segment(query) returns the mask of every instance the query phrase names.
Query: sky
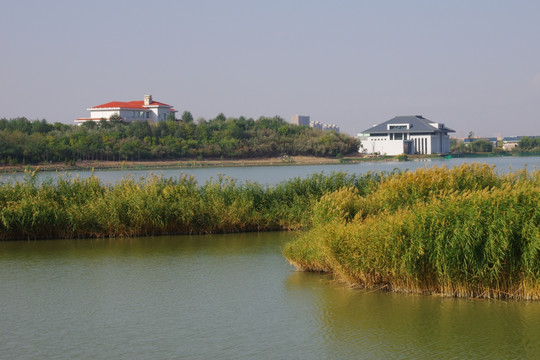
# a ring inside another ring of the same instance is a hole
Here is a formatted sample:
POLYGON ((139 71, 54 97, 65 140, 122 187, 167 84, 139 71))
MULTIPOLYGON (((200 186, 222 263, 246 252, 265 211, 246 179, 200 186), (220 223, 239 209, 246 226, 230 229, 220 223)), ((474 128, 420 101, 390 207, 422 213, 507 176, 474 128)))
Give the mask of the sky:
POLYGON ((76 118, 89 116, 88 108, 111 101, 143 100, 144 94, 152 94, 154 99, 174 106, 179 112, 190 111, 195 118, 212 119, 220 113, 233 117, 279 116, 288 121, 293 114, 309 115, 313 121, 338 125, 343 132, 353 135, 398 115, 420 115, 456 130, 454 136, 465 137, 472 131, 477 136, 540 135, 540 1, 457 0, 453 1, 271 0, 206 0, 106 1, 52 0, 46 1, 0 0, 0 118, 24 117, 73 124, 76 118))

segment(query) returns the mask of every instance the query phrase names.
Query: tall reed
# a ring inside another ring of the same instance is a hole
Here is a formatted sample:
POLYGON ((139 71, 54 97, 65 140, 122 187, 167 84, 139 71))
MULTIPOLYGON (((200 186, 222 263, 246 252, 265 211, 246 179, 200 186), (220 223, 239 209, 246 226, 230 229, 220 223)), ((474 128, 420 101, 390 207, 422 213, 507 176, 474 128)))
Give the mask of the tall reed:
POLYGON ((236 180, 222 176, 200 185, 192 177, 185 175, 170 179, 154 176, 137 180, 127 177, 115 185, 104 184, 96 177, 82 179, 63 176, 54 181, 38 184, 35 173, 28 173, 24 181, 0 184, 0 240, 25 239, 91 237, 110 237, 181 233, 205 233, 297 229, 309 225, 311 206, 325 194, 346 186, 353 186, 363 193, 368 192, 384 176, 380 174, 350 175, 345 173, 315 174, 303 179, 297 178, 285 181, 275 186, 266 186, 249 182, 240 185, 236 180))
POLYGON ((371 194, 362 197, 354 188, 346 188, 323 196, 315 206, 313 213, 313 227, 284 249, 285 256, 299 268, 317 271, 329 271, 356 286, 400 291, 434 293, 453 296, 476 297, 540 299, 540 171, 522 171, 507 175, 497 175, 492 167, 478 165, 464 165, 453 169, 439 168, 422 169, 415 172, 397 174, 380 182, 371 194))

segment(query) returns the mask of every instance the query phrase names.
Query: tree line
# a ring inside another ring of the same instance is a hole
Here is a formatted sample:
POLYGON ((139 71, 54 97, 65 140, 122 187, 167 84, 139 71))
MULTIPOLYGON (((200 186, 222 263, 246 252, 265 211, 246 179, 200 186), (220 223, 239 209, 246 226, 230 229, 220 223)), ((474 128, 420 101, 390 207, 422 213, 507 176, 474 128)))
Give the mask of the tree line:
POLYGON ((83 160, 118 161, 160 160, 188 158, 198 159, 209 158, 237 159, 255 157, 296 156, 300 155, 311 156, 336 157, 357 151, 359 144, 357 139, 345 134, 317 130, 307 127, 290 124, 279 117, 261 117, 256 120, 244 117, 234 118, 220 114, 213 119, 208 120, 201 118, 195 122, 190 112, 185 111, 180 119, 169 118, 165 121, 151 123, 146 121, 126 123, 118 116, 114 116, 110 119, 84 123, 80 126, 57 123, 49 123, 45 120, 29 120, 23 117, 11 119, 0 119, 0 161, 3 165, 34 164, 45 162, 73 162, 83 160))
MULTIPOLYGON (((502 148, 502 141, 495 147, 489 140, 469 138, 469 144, 452 138, 451 141, 451 152, 462 153, 484 153, 495 152, 500 153, 504 151, 502 148)), ((524 136, 519 139, 517 146, 511 152, 524 153, 536 152, 540 151, 540 137, 534 137, 524 136)))
POLYGON ((540 150, 540 137, 536 136, 534 137, 525 136, 521 137, 518 143, 518 148, 525 151, 532 151, 536 150, 536 151, 540 150))

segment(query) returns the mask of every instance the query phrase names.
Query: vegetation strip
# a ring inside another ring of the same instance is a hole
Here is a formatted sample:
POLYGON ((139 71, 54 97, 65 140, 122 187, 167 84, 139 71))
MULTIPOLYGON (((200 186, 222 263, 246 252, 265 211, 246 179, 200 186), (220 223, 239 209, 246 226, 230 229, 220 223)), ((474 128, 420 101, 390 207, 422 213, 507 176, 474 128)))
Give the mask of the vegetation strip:
POLYGON ((501 176, 496 174, 493 168, 486 165, 472 164, 449 169, 435 167, 396 174, 381 181, 366 195, 349 186, 323 196, 314 207, 311 221, 312 227, 284 249, 284 253, 291 263, 304 270, 332 272, 339 278, 355 286, 370 288, 383 288, 389 290, 463 297, 540 299, 540 171, 528 172, 524 170, 501 176))
POLYGON ((201 118, 195 123, 190 115, 178 120, 170 120, 151 123, 146 121, 127 123, 117 120, 93 122, 87 122, 80 126, 57 123, 51 124, 44 120, 30 121, 26 118, 0 119, 0 165, 5 166, 51 163, 63 163, 67 166, 72 166, 81 161, 155 161, 177 159, 242 159, 290 156, 311 156, 340 158, 347 154, 358 152, 359 140, 348 135, 329 131, 320 131, 304 126, 293 125, 278 117, 261 117, 256 120, 249 118, 227 118, 221 113, 214 119, 206 120, 201 118))
POLYGON ((183 234, 297 229, 309 225, 309 215, 313 204, 325 194, 346 187, 355 187, 360 194, 366 192, 381 178, 381 174, 351 175, 344 173, 316 174, 304 179, 296 178, 281 183, 275 186, 264 186, 254 183, 239 184, 233 179, 224 177, 199 185, 193 178, 185 175, 172 180, 154 176, 136 181, 132 179, 124 179, 116 185, 103 184, 96 176, 84 179, 64 177, 38 185, 36 172, 27 172, 24 181, 0 184, 0 240, 25 239, 139 236, 157 234, 183 234))

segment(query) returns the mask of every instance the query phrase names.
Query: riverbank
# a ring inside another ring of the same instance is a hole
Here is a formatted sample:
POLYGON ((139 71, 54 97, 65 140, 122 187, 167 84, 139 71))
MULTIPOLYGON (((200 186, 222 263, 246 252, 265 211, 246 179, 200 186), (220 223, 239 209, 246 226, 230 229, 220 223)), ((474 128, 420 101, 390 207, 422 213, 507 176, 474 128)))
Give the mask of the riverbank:
MULTIPOLYGON (((66 163, 42 163, 34 165, 4 165, 0 167, 0 172, 9 172, 7 173, 41 170, 42 171, 57 171, 61 172, 66 171, 88 170, 92 169, 99 170, 149 169, 175 169, 201 167, 231 167, 254 166, 275 166, 298 165, 331 164, 336 164, 340 163, 340 159, 335 158, 296 156, 293 157, 255 158, 243 159, 205 159, 201 160, 187 159, 155 161, 94 161, 88 160, 75 162, 70 164, 66 163)), ((358 161, 359 157, 349 157, 354 161, 358 161)))
POLYGON ((505 157, 512 156, 523 157, 536 156, 528 154, 511 154, 497 155, 475 154, 455 154, 443 156, 437 154, 433 155, 379 156, 356 154, 350 154, 344 157, 336 158, 329 157, 291 156, 264 158, 226 159, 186 159, 151 161, 110 161, 88 160, 69 163, 43 163, 27 165, 10 165, 4 164, 0 165, 0 173, 15 173, 29 171, 56 171, 60 172, 94 170, 141 170, 164 169, 176 169, 214 167, 240 167, 263 166, 317 165, 348 164, 371 162, 410 161, 424 161, 432 159, 469 158, 476 158, 505 157))
MULTIPOLYGON (((60 172, 90 170, 123 170, 170 169, 196 168, 213 167, 236 167, 269 166, 312 165, 325 165, 345 163, 375 162, 378 161, 396 161, 398 158, 391 156, 365 156, 353 154, 346 157, 340 158, 301 156, 289 156, 266 158, 224 159, 204 159, 200 160, 190 159, 166 160, 158 161, 97 161, 88 160, 75 162, 70 164, 66 163, 44 163, 29 165, 4 165, 0 166, 0 173, 13 173, 29 171, 56 171, 60 172)), ((415 160, 431 158, 438 158, 441 156, 426 156, 416 155, 410 159, 415 160)))
POLYGON ((322 197, 312 210, 311 228, 295 241, 285 247, 284 254, 293 265, 302 270, 328 272, 355 287, 383 289, 394 291, 461 297, 531 299, 540 299, 540 170, 529 172, 525 170, 499 176, 491 166, 475 164, 463 165, 450 169, 434 167, 396 174, 381 181, 366 195, 360 194, 353 188, 344 188, 322 197))

